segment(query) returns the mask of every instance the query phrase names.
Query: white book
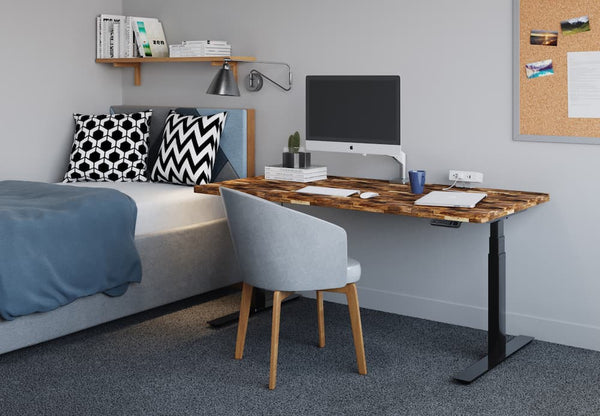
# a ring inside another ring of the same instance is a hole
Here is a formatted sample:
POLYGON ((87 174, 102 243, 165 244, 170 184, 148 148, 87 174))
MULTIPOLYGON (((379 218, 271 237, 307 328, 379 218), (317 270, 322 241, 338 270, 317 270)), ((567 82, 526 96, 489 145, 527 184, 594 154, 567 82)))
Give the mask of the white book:
POLYGON ((321 175, 307 178, 305 177, 284 176, 280 175, 269 175, 265 174, 265 180, 276 180, 296 182, 306 183, 321 180, 327 179, 327 175, 321 175))
POLYGON ((112 34, 111 38, 112 40, 112 52, 111 57, 114 58, 119 58, 121 57, 120 52, 121 54, 121 39, 120 32, 121 28, 119 22, 114 22, 112 28, 112 34))
POLYGON ((327 176, 327 174, 323 172, 307 174, 300 173, 278 172, 280 171, 265 170, 265 175, 273 176, 272 175, 283 177, 292 178, 311 178, 318 177, 327 176))
POLYGON ((101 39, 102 41, 101 32, 101 19, 99 15, 96 19, 96 58, 103 58, 102 53, 102 44, 101 39))
POLYGON ((153 20, 149 22, 148 34, 148 38, 152 52, 152 57, 169 57, 168 48, 168 44, 165 36, 164 31, 162 24, 159 20, 153 20))
POLYGON ((232 47, 218 46, 214 46, 216 47, 211 46, 193 45, 183 45, 183 47, 190 50, 201 51, 230 51, 232 47))
POLYGON ((174 45, 169 45, 169 56, 172 57, 182 57, 184 52, 185 52, 182 44, 176 44, 174 45))
POLYGON ((108 51, 108 57, 110 58, 114 58, 114 36, 115 34, 113 28, 115 26, 111 25, 110 28, 109 32, 108 51))
POLYGON ((134 45, 134 37, 132 25, 131 17, 127 16, 125 23, 125 36, 126 38, 124 43, 125 45, 125 49, 123 57, 130 58, 134 57, 133 49, 134 45))
POLYGON ((299 174, 303 174, 305 175, 327 173, 327 166, 318 166, 314 165, 309 167, 301 168, 292 168, 284 167, 281 165, 265 165, 265 171, 285 173, 299 174))
POLYGON ((117 38, 119 43, 121 42, 121 38, 125 36, 124 29, 126 20, 126 16, 118 15, 102 14, 100 15, 101 23, 101 36, 102 42, 103 58, 117 58, 121 56, 115 54, 115 50, 120 50, 120 44, 115 48, 114 43, 111 47, 111 37, 114 42, 117 38), (116 23, 119 25, 117 30, 118 34, 115 35, 113 27, 116 23))
POLYGON ((110 43, 109 22, 101 17, 101 48, 102 48, 101 52, 102 58, 110 58, 110 43))
POLYGON ((194 41, 184 41, 183 44, 186 45, 192 45, 196 44, 205 45, 209 44, 212 45, 218 45, 229 46, 229 45, 227 41, 217 40, 198 40, 194 41))
POLYGON ((305 168, 287 168, 280 165, 269 165, 265 167, 265 179, 270 180, 281 180, 301 182, 309 182, 327 179, 327 168, 324 166, 313 166, 305 168))
POLYGON ((132 17, 132 23, 140 54, 145 57, 169 57, 169 48, 165 36, 162 24, 158 19, 154 18, 132 17))
POLYGON ((141 57, 153 57, 149 42, 147 26, 149 22, 153 20, 158 20, 153 18, 131 17, 132 26, 135 37, 138 50, 141 57))

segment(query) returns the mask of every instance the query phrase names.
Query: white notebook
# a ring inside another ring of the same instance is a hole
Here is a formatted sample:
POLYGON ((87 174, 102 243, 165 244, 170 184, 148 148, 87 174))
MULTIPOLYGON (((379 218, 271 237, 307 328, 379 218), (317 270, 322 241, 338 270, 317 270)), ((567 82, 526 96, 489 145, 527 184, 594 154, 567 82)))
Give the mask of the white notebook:
POLYGON ((433 191, 415 201, 415 205, 435 206, 452 207, 462 207, 471 208, 475 207, 477 203, 488 195, 485 193, 450 191, 433 191))

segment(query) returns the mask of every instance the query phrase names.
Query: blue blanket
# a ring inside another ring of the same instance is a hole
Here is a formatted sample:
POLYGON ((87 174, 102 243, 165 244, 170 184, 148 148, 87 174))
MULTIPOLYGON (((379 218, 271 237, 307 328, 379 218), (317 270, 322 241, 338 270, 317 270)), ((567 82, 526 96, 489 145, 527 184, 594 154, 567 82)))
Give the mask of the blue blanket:
POLYGON ((122 295, 127 290, 128 282, 141 282, 141 262, 134 243, 134 238, 137 209, 134 201, 126 195, 112 189, 90 188, 22 181, 0 181, 0 316, 7 320, 30 313, 48 311, 69 303, 80 297, 102 292, 112 296, 122 295))

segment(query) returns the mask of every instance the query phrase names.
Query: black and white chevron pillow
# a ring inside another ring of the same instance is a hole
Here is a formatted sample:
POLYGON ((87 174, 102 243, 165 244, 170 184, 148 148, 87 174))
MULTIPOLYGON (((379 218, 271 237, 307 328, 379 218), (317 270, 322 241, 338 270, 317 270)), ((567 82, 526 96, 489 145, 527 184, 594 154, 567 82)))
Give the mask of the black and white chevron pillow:
POLYGON ((151 181, 191 185, 210 183, 211 175, 227 113, 223 112, 208 116, 188 116, 172 113, 167 117, 163 131, 163 137, 157 160, 150 176, 151 181))
POLYGON ((95 181, 125 182, 140 181, 146 181, 146 162, 148 150, 148 138, 150 123, 151 111, 126 114, 89 115, 74 114, 75 124, 75 131, 68 169, 62 182, 95 181))

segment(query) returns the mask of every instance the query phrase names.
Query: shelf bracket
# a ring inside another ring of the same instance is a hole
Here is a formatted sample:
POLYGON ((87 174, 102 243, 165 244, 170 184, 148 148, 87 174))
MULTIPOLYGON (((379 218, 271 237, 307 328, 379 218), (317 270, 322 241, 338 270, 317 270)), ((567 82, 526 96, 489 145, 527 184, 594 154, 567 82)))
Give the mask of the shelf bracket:
POLYGON ((129 67, 134 68, 134 82, 135 86, 140 86, 141 84, 141 63, 137 62, 133 62, 135 63, 113 63, 113 67, 129 67))

